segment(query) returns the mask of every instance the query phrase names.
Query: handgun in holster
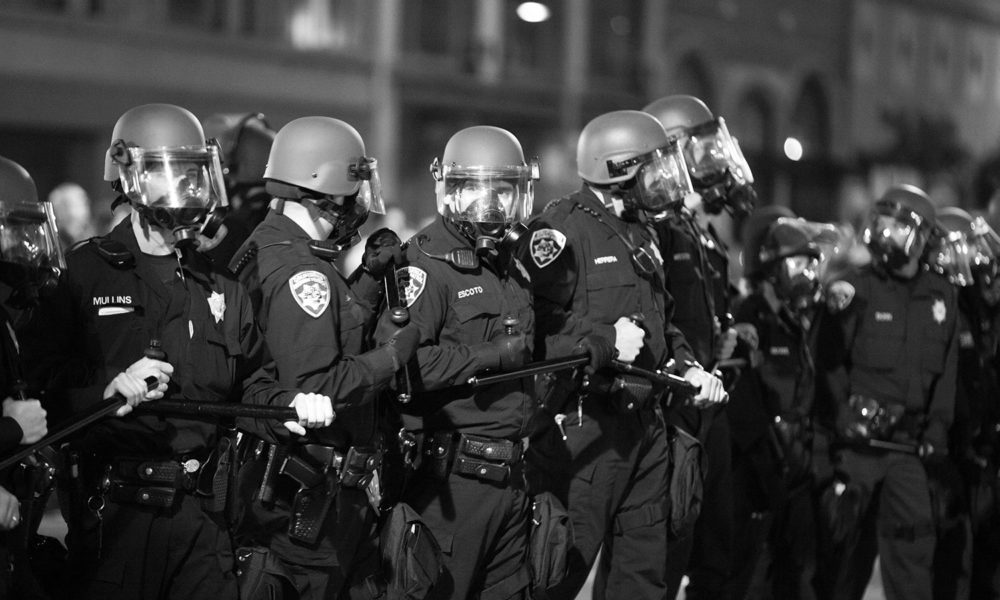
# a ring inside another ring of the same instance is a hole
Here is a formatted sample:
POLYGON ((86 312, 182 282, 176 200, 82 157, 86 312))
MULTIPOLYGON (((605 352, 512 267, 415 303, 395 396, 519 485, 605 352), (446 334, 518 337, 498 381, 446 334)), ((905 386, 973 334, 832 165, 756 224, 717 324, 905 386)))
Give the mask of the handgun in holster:
POLYGON ((334 472, 326 469, 318 469, 301 457, 291 453, 286 455, 280 470, 281 474, 288 476, 299 485, 299 490, 294 494, 288 528, 289 538, 308 544, 315 544, 318 540, 326 516, 338 490, 338 481, 334 472))

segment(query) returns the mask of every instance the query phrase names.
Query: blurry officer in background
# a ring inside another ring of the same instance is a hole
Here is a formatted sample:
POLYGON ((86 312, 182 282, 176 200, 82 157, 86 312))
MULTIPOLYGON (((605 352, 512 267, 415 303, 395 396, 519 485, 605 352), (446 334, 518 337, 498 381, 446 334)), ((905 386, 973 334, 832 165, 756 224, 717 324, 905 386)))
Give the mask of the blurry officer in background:
POLYGON ((249 113, 244 115, 215 114, 207 118, 204 123, 206 134, 209 138, 218 140, 223 152, 222 162, 223 172, 230 209, 227 213, 219 235, 208 245, 204 239, 200 250, 207 253, 218 266, 225 267, 250 234, 264 219, 271 199, 266 190, 263 176, 275 131, 270 128, 264 115, 260 113, 249 113))
POLYGON ((815 598, 811 581, 816 568, 816 514, 813 494, 815 469, 828 472, 828 441, 816 432, 813 417, 815 381, 814 355, 816 340, 813 326, 819 295, 819 264, 821 257, 811 224, 801 219, 774 216, 759 237, 748 231, 745 258, 752 292, 738 307, 735 326, 743 338, 752 340, 751 367, 743 372, 732 392, 733 400, 729 408, 734 426, 733 470, 737 493, 735 499, 739 554, 735 556, 731 598, 745 598, 750 585, 756 586, 750 597, 815 598), (765 579, 751 583, 750 578, 756 569, 765 579))
MULTIPOLYGON (((47 434, 46 412, 34 396, 38 388, 28 384, 20 356, 20 347, 14 324, 8 309, 19 311, 32 309, 40 294, 53 289, 59 273, 65 266, 58 238, 53 208, 49 202, 39 202, 35 185, 29 174, 19 164, 0 156, 0 285, 3 289, 3 302, 0 306, 0 391, 4 397, 0 429, 0 457, 16 449, 18 445, 35 443, 47 434)), ((51 488, 51 474, 39 473, 48 480, 42 482, 31 476, 35 466, 16 466, 0 475, 0 532, 0 576, 0 598, 43 597, 54 581, 36 580, 27 561, 37 527, 51 488), (42 502, 36 502, 36 489, 42 502)))
MULTIPOLYGON (((241 527, 241 539, 258 547, 241 554, 245 600, 261 598, 337 598, 346 590, 351 574, 364 578, 358 571, 362 544, 373 529, 374 517, 366 492, 382 454, 377 447, 374 394, 413 356, 419 331, 413 326, 392 328, 384 344, 373 349, 369 342, 374 322, 374 307, 364 301, 369 294, 352 288, 333 262, 344 249, 356 240, 358 229, 372 212, 384 214, 376 160, 367 156, 362 138, 350 124, 328 117, 303 117, 290 122, 277 133, 264 174, 267 191, 275 198, 265 219, 238 252, 232 267, 252 296, 271 358, 264 366, 284 387, 310 390, 322 394, 294 404, 301 422, 270 427, 256 451, 256 459, 244 466, 241 484, 252 514, 241 527), (272 557, 266 561, 252 554, 266 554, 268 548, 272 557), (303 484, 304 474, 321 483, 303 484), (306 439, 302 425, 314 430, 306 439)), ((381 277, 388 262, 368 261, 366 278, 381 277)))
MULTIPOLYGON (((533 281, 538 339, 545 342, 538 355, 547 358, 569 353, 576 347, 600 348, 614 344, 620 360, 654 371, 675 360, 675 370, 701 389, 694 402, 714 404, 725 398, 720 381, 701 369, 682 333, 671 324, 674 303, 664 286, 663 262, 648 218, 692 192, 682 153, 653 116, 639 111, 614 111, 591 120, 581 133, 577 149, 577 167, 584 184, 580 190, 553 202, 532 223, 524 260, 533 281)), ((583 584, 602 544, 604 548, 594 592, 594 598, 662 598, 665 594, 667 439, 659 402, 662 392, 648 381, 602 368, 591 376, 585 389, 565 371, 549 378, 543 396, 546 423, 529 448, 532 485, 554 493, 567 505, 576 538, 566 581, 548 594, 553 598, 573 598, 583 584)))
POLYGON ((105 164, 105 176, 133 212, 105 237, 95 238, 71 251, 62 292, 48 304, 40 322, 49 332, 34 339, 37 367, 55 393, 64 393, 67 407, 76 415, 119 392, 127 401, 115 419, 102 420, 82 431, 69 453, 70 497, 68 545, 76 568, 77 598, 225 598, 236 596, 233 554, 223 515, 231 443, 215 422, 192 418, 129 414, 137 404, 161 398, 201 402, 240 402, 244 375, 255 368, 261 347, 249 299, 238 282, 216 271, 195 248, 199 234, 211 238, 226 202, 217 145, 205 139, 201 125, 189 111, 170 104, 148 104, 126 111, 115 125, 105 164))
POLYGON ((927 474, 921 460, 932 461, 948 452, 947 435, 953 417, 956 377, 958 307, 955 289, 945 278, 927 269, 925 248, 934 226, 935 209, 924 191, 903 184, 889 189, 875 204, 864 238, 872 255, 871 264, 851 270, 828 286, 826 310, 820 321, 817 373, 823 400, 830 402, 836 415, 832 424, 840 446, 836 462, 837 478, 832 506, 849 506, 837 515, 843 522, 843 558, 833 590, 835 598, 859 598, 870 576, 873 557, 864 540, 876 540, 886 594, 888 600, 931 598, 935 530, 927 474))
POLYGON ((955 422, 951 430, 950 457, 962 475, 960 488, 943 486, 938 527, 939 537, 935 560, 935 597, 1000 598, 1000 504, 997 493, 1000 483, 997 474, 1000 463, 1000 415, 997 347, 1000 331, 1000 238, 982 217, 974 218, 961 209, 950 207, 939 211, 938 224, 946 231, 936 255, 938 268, 959 288, 959 359, 955 422), (966 534, 966 519, 970 519, 971 534, 966 534))
POLYGON ((401 296, 420 335, 420 347, 411 370, 413 401, 398 406, 402 413, 402 438, 415 441, 423 454, 411 457, 413 469, 401 498, 419 512, 440 544, 446 567, 430 598, 528 598, 531 576, 527 561, 527 544, 531 514, 523 478, 523 444, 536 407, 530 376, 473 389, 463 383, 480 371, 517 369, 530 357, 534 323, 526 273, 513 254, 513 247, 524 228, 521 222, 531 209, 539 165, 526 162, 520 143, 509 131, 492 126, 474 126, 456 132, 431 166, 440 218, 418 232, 406 246, 406 266, 397 272, 401 296))
MULTIPOLYGON (((654 225, 666 265, 666 287, 674 301, 673 323, 681 330, 691 346, 697 361, 712 370, 717 362, 731 358, 736 345, 736 331, 731 328, 730 285, 727 252, 711 223, 701 224, 706 215, 718 215, 725 211, 736 217, 746 216, 755 204, 752 175, 736 141, 730 136, 723 118, 716 118, 702 101, 692 96, 675 95, 661 98, 642 109, 657 118, 668 134, 679 138, 695 194, 673 204, 657 217, 654 225)), ((706 456, 704 490, 701 512, 693 532, 671 544, 668 560, 668 596, 673 599, 686 572, 690 579, 686 592, 689 598, 721 598, 730 571, 733 549, 732 481, 729 421, 723 405, 706 411, 703 407, 687 406, 671 412, 669 422, 701 440, 706 456)))

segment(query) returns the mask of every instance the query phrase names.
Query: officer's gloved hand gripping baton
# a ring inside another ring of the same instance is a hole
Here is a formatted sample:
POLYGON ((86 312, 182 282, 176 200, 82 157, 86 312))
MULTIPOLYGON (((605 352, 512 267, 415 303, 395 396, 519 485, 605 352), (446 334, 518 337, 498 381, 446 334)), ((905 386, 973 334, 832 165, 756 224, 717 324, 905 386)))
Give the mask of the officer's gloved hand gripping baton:
MULTIPOLYGON (((185 415, 212 417, 222 417, 268 419, 284 421, 298 419, 296 410, 290 407, 266 406, 161 400, 140 404, 132 409, 136 414, 185 415)), ((25 458, 46 447, 56 443, 99 420, 112 416, 127 403, 126 398, 120 393, 116 392, 112 396, 101 401, 94 410, 81 417, 73 416, 51 430, 49 434, 37 442, 23 447, 0 462, 0 471, 19 462, 25 458)), ((165 360, 165 355, 160 348, 158 340, 152 340, 149 347, 144 352, 145 357, 155 360, 165 360)), ((146 378, 147 390, 151 391, 157 388, 159 380, 152 376, 146 378)))

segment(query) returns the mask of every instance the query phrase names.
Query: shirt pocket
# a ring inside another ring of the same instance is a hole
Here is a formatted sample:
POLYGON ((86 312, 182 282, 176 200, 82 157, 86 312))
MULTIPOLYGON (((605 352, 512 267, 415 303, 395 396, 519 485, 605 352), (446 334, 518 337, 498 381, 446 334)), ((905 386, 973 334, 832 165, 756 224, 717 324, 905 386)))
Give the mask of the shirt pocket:
POLYGON ((904 332, 905 324, 896 320, 888 321, 871 320, 865 323, 864 327, 855 340, 852 352, 852 362, 856 365, 873 370, 888 371, 894 369, 905 351, 904 342, 904 332))
POLYGON ((588 301, 589 309, 587 315, 588 319, 595 322, 614 323, 621 315, 636 311, 639 307, 636 300, 636 277, 631 270, 631 264, 611 269, 602 269, 588 272, 586 279, 588 301))
POLYGON ((500 300, 487 294, 479 294, 469 298, 457 301, 451 306, 452 318, 451 327, 447 327, 448 331, 442 332, 442 339, 450 336, 452 342, 466 344, 480 343, 491 339, 493 333, 490 329, 491 323, 498 321, 501 313, 500 300))

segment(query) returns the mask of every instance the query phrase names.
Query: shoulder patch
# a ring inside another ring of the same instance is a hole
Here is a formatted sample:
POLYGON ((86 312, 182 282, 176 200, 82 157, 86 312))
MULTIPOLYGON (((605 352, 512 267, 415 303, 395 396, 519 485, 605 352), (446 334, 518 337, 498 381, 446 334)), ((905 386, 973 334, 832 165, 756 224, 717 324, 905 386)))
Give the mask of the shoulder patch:
POLYGON ((331 293, 329 280, 324 274, 314 270, 298 272, 289 279, 289 285, 293 297, 298 305, 311 317, 318 318, 328 307, 331 293))
POLYGON ((827 292, 827 306, 831 313, 838 313, 844 310, 849 306, 853 299, 856 291, 854 286, 849 282, 842 280, 833 281, 828 287, 827 292))
POLYGON ((566 244, 566 237, 562 232, 552 229, 540 229, 533 232, 531 237, 530 244, 531 256, 533 261, 538 268, 543 268, 554 261, 561 253, 566 244))
POLYGON ((407 308, 411 306, 421 294, 425 287, 427 276, 427 272, 417 267, 408 266, 396 270, 397 285, 400 291, 401 299, 407 308))

